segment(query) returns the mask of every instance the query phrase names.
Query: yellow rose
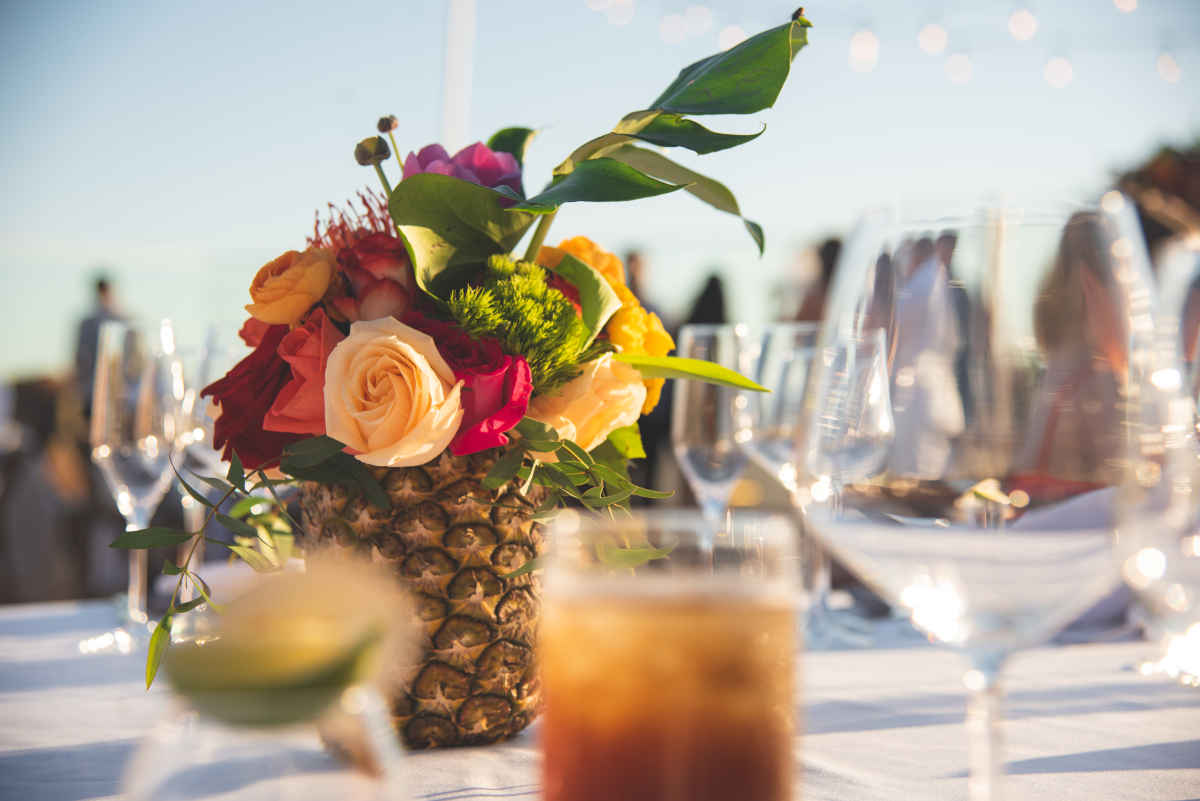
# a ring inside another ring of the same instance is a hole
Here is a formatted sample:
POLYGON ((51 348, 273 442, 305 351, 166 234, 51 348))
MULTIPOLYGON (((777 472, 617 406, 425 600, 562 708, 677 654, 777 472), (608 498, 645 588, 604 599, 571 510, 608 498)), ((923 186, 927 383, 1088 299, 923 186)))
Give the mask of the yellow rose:
POLYGON ((348 446, 362 463, 388 467, 413 466, 428 463, 445 449, 458 430, 463 413, 460 398, 461 386, 429 336, 391 318, 352 323, 349 336, 337 344, 328 357, 325 375, 324 402, 327 435, 348 446))
MULTIPOLYGON (((568 253, 601 273, 617 295, 622 304, 607 323, 605 331, 610 341, 624 353, 655 356, 666 356, 675 348, 675 343, 656 314, 647 311, 625 283, 625 270, 620 260, 613 254, 603 250, 586 237, 578 236, 561 242, 557 248, 542 247, 537 258, 540 264, 552 269, 561 261, 564 253, 568 253)), ((664 382, 662 378, 648 378, 643 380, 647 391, 642 411, 645 415, 653 410, 659 401, 664 382)))
POLYGON ((555 429, 560 438, 572 440, 586 450, 590 450, 602 443, 613 430, 635 423, 639 417, 647 393, 639 372, 622 362, 614 360, 611 353, 582 366, 583 373, 550 394, 536 396, 530 404, 526 415, 555 429))
POLYGON ((333 278, 336 263, 333 251, 321 248, 311 248, 304 252, 288 251, 259 269, 249 289, 253 302, 245 307, 252 316, 265 323, 295 326, 309 309, 323 297, 333 278))

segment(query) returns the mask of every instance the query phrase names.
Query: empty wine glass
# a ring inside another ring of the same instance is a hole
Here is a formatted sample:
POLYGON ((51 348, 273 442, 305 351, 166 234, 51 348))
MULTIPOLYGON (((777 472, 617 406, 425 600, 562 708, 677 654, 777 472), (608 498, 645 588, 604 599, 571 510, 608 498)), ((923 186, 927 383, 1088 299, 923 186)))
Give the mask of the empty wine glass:
POLYGON ((1042 215, 1009 209, 929 222, 900 222, 886 213, 872 216, 858 229, 839 268, 815 360, 807 386, 798 479, 807 523, 839 559, 890 602, 909 609, 913 623, 933 638, 962 650, 968 661, 969 796, 975 801, 1000 797, 999 705, 1001 672, 1010 653, 1045 640, 1118 587, 1111 545, 1117 490, 1135 479, 1133 467, 1155 443, 1141 435, 1154 333, 1151 279, 1137 224, 1127 203, 1118 195, 1099 206, 1042 215), (886 262, 898 275, 887 415, 881 403, 866 410, 845 401, 847 388, 868 381, 866 397, 880 400, 878 340, 874 271, 886 262), (874 337, 876 345, 852 358, 828 358, 828 348, 874 337))
MULTIPOLYGON (((747 404, 746 392, 720 385, 696 382, 676 382, 671 421, 671 439, 676 458, 702 512, 716 530, 725 530, 730 497, 747 463, 747 456, 736 440, 738 408, 747 404)), ((682 357, 707 360, 743 373, 748 372, 756 357, 747 327, 743 325, 704 324, 683 326, 678 337, 677 354, 682 357)))
MULTIPOLYGON (((99 469, 130 532, 145 529, 170 486, 173 473, 172 462, 179 452, 184 381, 182 368, 176 356, 173 329, 168 319, 149 324, 109 320, 100 325, 90 432, 91 458, 99 469)), ((80 650, 86 653, 115 651, 129 654, 148 634, 148 550, 132 548, 129 552, 129 583, 119 629, 80 642, 80 650)))

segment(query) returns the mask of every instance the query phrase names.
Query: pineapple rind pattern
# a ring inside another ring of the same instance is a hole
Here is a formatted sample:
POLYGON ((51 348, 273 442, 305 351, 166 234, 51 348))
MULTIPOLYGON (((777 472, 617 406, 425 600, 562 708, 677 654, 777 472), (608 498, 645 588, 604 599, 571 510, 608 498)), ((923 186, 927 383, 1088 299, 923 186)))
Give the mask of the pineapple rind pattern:
POLYGON ((358 493, 340 486, 305 483, 301 494, 302 522, 313 546, 353 550, 389 567, 413 593, 424 643, 421 661, 404 677, 403 689, 392 701, 393 725, 410 748, 484 744, 511 737, 533 721, 542 699, 534 659, 540 592, 539 580, 531 573, 509 579, 504 577, 543 551, 542 526, 531 518, 542 498, 540 487, 524 497, 515 481, 493 492, 481 482, 503 450, 493 450, 462 458, 444 452, 434 462, 420 467, 376 469, 375 473, 393 505, 389 514, 368 506, 358 493))

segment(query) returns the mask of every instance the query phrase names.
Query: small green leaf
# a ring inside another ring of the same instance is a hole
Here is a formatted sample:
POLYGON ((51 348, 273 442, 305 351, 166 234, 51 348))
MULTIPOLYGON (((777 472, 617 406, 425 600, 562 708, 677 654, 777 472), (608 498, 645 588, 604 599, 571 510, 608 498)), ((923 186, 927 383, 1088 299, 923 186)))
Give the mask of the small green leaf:
POLYGON ((773 106, 789 74, 791 61, 797 52, 807 44, 807 29, 812 24, 801 18, 750 37, 738 45, 685 67, 661 95, 651 104, 649 108, 688 114, 742 114, 755 112, 773 106))
POLYGON ((151 687, 165 653, 170 644, 170 638, 169 633, 171 617, 168 613, 159 621, 150 639, 149 643, 145 673, 147 691, 151 687))
POLYGON ((663 549, 647 547, 621 547, 606 543, 597 543, 596 547, 597 557, 606 566, 622 569, 636 568, 646 564, 651 561, 668 557, 671 552, 670 548, 663 549))
POLYGON ((632 135, 638 139, 660 146, 669 147, 683 147, 700 154, 715 152, 737 146, 754 140, 766 130, 765 124, 758 132, 751 134, 731 134, 715 132, 680 114, 664 113, 655 116, 653 120, 632 135))
POLYGON ((640 433, 639 425, 635 422, 631 425, 616 429, 610 433, 607 440, 624 459, 645 458, 646 454, 640 433))
POLYGON ((263 554, 251 547, 243 545, 232 545, 229 549, 238 556, 257 572, 270 572, 276 568, 263 554))
POLYGON ((242 498, 230 508, 229 515, 240 519, 252 513, 257 509, 264 509, 270 505, 270 501, 260 497, 249 495, 242 498))
POLYGON ((518 164, 523 166, 525 152, 529 143, 533 139, 537 132, 533 129, 521 127, 507 127, 498 131, 489 138, 486 144, 492 151, 509 153, 515 158, 518 164))
POLYGON ((525 453, 522 448, 512 448, 502 455, 493 465, 483 480, 482 484, 486 489, 494 490, 503 486, 516 477, 524 461, 525 453))
MULTIPOLYGON (((197 479, 224 494, 230 493, 235 489, 232 485, 220 478, 205 476, 199 474, 193 473, 197 479)), ((211 503, 206 505, 212 506, 211 503)))
POLYGON ((560 443, 560 459, 562 450, 567 451, 577 461, 585 467, 589 467, 595 463, 593 458, 580 446, 576 443, 570 440, 562 440, 560 443))
POLYGON ((628 165, 610 158, 594 158, 579 163, 571 173, 558 177, 542 192, 513 208, 551 207, 570 202, 617 202, 661 195, 675 191, 683 187, 657 180, 628 165))
POLYGON ((163 575, 178 575, 182 573, 183 569, 179 567, 170 559, 164 559, 162 571, 163 575))
POLYGON ((326 436, 317 436, 289 444, 284 448, 283 455, 290 464, 300 467, 312 467, 322 463, 342 452, 345 446, 336 440, 326 436))
POLYGON ((412 176, 400 182, 389 197, 389 210, 408 251, 418 285, 429 294, 441 298, 473 272, 489 255, 510 252, 533 223, 535 216, 516 207, 504 208, 500 201, 510 202, 504 195, 488 188, 445 175, 426 173, 412 176))
POLYGON ((290 534, 276 533, 273 538, 273 542, 279 565, 284 567, 291 558, 294 550, 294 536, 290 534))
POLYGON ((667 356, 660 357, 622 353, 617 353, 614 358, 628 364, 636 369, 645 377, 656 378, 692 379, 739 389, 745 389, 768 393, 768 389, 730 369, 714 363, 697 359, 667 356))
POLYGON ((537 473, 537 477, 544 483, 550 484, 563 493, 573 498, 579 498, 580 494, 577 490, 575 484, 557 464, 543 463, 537 473))
POLYGON ((524 417, 517 425, 515 429, 520 436, 526 439, 547 442, 557 443, 559 439, 556 430, 544 423, 529 417, 524 417))
POLYGON ((601 479, 613 485, 622 487, 631 486, 628 476, 624 475, 605 464, 598 462, 591 469, 593 473, 601 479))
POLYGON ((585 347, 593 342, 615 312, 621 308, 622 302, 606 279, 598 271, 565 252, 560 262, 552 270, 567 280, 579 291, 580 316, 588 331, 585 347))
POLYGON ((672 491, 658 491, 643 487, 635 486, 632 491, 634 495, 649 499, 664 499, 672 497, 675 493, 672 491))
POLYGON ((173 604, 168 611, 169 616, 187 612, 207 602, 203 596, 200 596, 183 603, 173 604))
POLYGON ((152 527, 147 529, 123 532, 108 547, 134 550, 174 546, 184 543, 191 539, 195 534, 166 527, 152 527))
POLYGON ((181 485, 184 489, 192 498, 206 507, 213 508, 213 503, 204 495, 191 486, 177 470, 176 476, 181 485))
POLYGON ((392 507, 390 499, 380 483, 366 466, 352 457, 348 457, 352 463, 348 470, 369 504, 383 511, 390 511, 392 507))
POLYGON ((207 604, 215 611, 220 612, 222 607, 212 599, 212 592, 210 587, 200 576, 192 572, 188 572, 187 577, 191 582, 193 586, 204 599, 207 604))
POLYGON ((711 178, 682 166, 658 152, 631 145, 627 145, 611 152, 610 157, 654 177, 683 185, 687 192, 717 209, 741 218, 748 232, 756 244, 761 256, 764 249, 764 239, 761 226, 742 217, 739 205, 733 193, 723 184, 711 178))
POLYGON ((234 452, 231 459, 229 469, 226 477, 229 483, 245 493, 245 474, 243 466, 239 456, 234 452))
POLYGON ((259 536, 258 531, 255 527, 243 521, 222 513, 218 513, 214 516, 218 521, 236 535, 254 538, 259 536))
POLYGON ((545 557, 539 556, 527 561, 520 567, 504 575, 503 579, 512 579, 527 574, 544 567, 545 557))

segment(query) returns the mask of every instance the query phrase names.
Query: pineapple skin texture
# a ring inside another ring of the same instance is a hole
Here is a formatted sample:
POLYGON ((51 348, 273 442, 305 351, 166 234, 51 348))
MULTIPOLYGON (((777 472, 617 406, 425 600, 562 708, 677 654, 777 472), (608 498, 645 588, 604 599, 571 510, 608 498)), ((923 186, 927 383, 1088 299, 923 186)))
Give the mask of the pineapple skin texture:
POLYGON ((487 744, 514 736, 535 719, 542 699, 535 657, 540 601, 540 580, 531 572, 511 579, 504 577, 544 551, 543 525, 532 520, 533 510, 545 497, 539 486, 523 497, 515 480, 493 492, 480 483, 503 450, 495 449, 463 457, 444 452, 434 462, 418 467, 373 469, 392 502, 390 513, 368 505, 354 489, 305 481, 300 499, 307 546, 349 551, 387 566, 414 596, 421 639, 418 664, 398 667, 397 690, 390 699, 394 728, 407 746, 414 749, 487 744))

